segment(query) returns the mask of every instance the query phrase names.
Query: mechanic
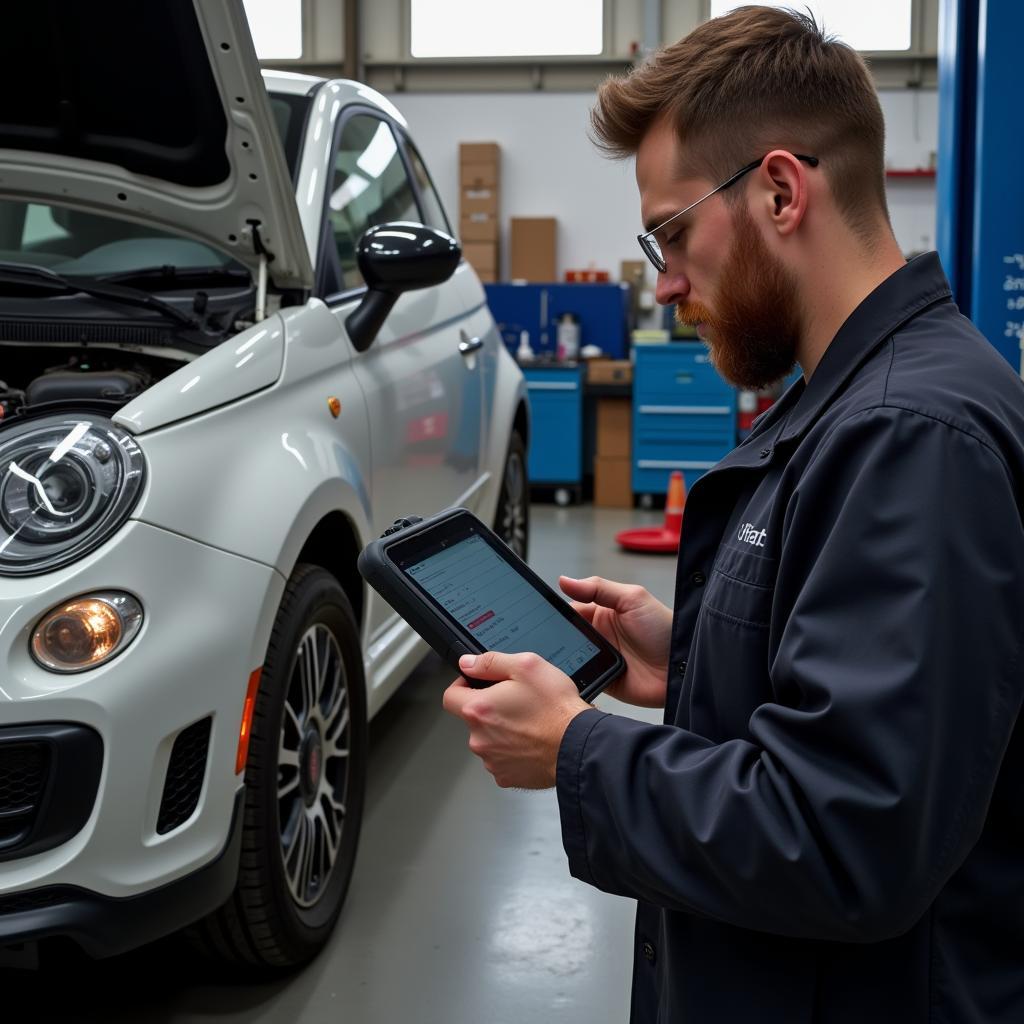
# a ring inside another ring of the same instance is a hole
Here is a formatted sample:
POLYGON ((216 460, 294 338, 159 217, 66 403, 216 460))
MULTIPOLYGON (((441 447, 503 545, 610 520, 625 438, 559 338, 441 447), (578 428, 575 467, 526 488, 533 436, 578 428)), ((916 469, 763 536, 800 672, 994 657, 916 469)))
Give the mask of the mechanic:
POLYGON ((721 373, 740 387, 761 387, 800 365, 803 374, 740 446, 690 489, 679 554, 674 613, 641 588, 597 579, 561 581, 562 589, 627 659, 627 672, 609 692, 636 705, 665 706, 664 724, 645 723, 589 707, 566 676, 534 655, 489 653, 461 661, 462 670, 497 684, 479 691, 456 679, 443 702, 470 727, 469 745, 503 787, 556 787, 571 874, 605 891, 637 899, 632 1021, 799 1023, 1024 1022, 1024 739, 1017 723, 1024 685, 1024 528, 1024 383, 956 307, 935 253, 904 262, 890 227, 884 191, 883 116, 862 58, 800 14, 751 6, 706 23, 626 76, 605 83, 592 116, 596 139, 612 155, 634 155, 645 230, 640 242, 659 272, 657 298, 699 329, 721 373))

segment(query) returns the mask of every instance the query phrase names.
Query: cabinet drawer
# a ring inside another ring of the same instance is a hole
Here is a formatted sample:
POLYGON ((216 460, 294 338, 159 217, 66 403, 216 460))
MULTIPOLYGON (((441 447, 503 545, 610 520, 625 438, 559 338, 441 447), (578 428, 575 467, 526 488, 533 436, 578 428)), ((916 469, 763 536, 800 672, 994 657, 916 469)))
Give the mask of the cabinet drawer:
POLYGON ((707 440, 681 439, 677 437, 660 441, 644 441, 636 446, 632 474, 633 490, 637 493, 666 493, 668 486, 669 474, 675 470, 682 471, 688 488, 705 472, 718 463, 732 448, 732 443, 707 440))
POLYGON ((718 375, 705 352, 677 352, 671 349, 664 352, 660 350, 638 350, 634 378, 634 403, 639 404, 669 405, 722 404, 735 406, 735 390, 718 375))
POLYGON ((650 441, 683 444, 695 441, 702 442, 711 442, 721 445, 731 445, 735 435, 735 418, 730 405, 724 404, 713 406, 676 406, 644 405, 637 408, 634 423, 634 433, 639 442, 650 441))
POLYGON ((582 368, 569 366, 562 368, 555 367, 545 368, 528 368, 523 371, 528 390, 537 393, 549 391, 556 392, 580 392, 582 387, 582 368))
POLYGON ((658 361, 656 365, 642 363, 636 368, 634 378, 634 395, 645 401, 657 400, 659 395, 670 401, 686 401, 686 395, 713 396, 725 396, 731 391, 712 366, 677 365, 673 362, 658 361))

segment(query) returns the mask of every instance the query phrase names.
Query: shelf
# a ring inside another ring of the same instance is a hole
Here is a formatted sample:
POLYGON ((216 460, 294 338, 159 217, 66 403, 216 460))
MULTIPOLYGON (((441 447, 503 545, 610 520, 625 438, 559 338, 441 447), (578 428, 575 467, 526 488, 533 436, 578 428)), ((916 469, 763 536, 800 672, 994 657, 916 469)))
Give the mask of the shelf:
POLYGON ((917 168, 919 169, 890 169, 886 170, 885 174, 887 178, 918 178, 935 179, 936 173, 934 169, 917 168))

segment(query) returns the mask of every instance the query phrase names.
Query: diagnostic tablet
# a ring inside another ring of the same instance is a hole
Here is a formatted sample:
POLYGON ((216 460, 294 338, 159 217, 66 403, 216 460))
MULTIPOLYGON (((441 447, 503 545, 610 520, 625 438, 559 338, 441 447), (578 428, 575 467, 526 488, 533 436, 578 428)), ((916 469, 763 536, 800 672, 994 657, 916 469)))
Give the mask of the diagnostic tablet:
POLYGON ((361 575, 457 672, 459 656, 493 650, 508 653, 533 652, 571 676, 584 700, 596 695, 620 675, 626 666, 618 651, 537 575, 491 530, 466 509, 455 508, 426 519, 412 516, 399 520, 380 538, 368 544, 357 560, 361 575))

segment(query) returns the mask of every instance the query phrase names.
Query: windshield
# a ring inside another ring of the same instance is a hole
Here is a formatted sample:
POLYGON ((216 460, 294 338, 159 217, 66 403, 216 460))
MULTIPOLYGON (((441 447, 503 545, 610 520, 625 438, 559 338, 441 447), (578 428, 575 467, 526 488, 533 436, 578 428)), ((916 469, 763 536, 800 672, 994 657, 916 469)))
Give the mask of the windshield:
POLYGON ((148 267, 174 266, 178 268, 245 269, 228 255, 202 243, 155 228, 111 216, 84 212, 55 204, 14 200, 0 200, 0 261, 23 263, 47 268, 63 275, 106 276, 148 267))

